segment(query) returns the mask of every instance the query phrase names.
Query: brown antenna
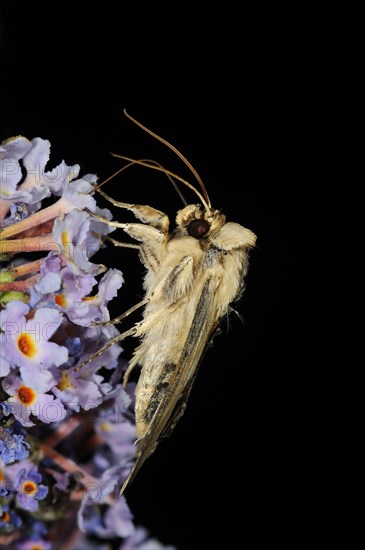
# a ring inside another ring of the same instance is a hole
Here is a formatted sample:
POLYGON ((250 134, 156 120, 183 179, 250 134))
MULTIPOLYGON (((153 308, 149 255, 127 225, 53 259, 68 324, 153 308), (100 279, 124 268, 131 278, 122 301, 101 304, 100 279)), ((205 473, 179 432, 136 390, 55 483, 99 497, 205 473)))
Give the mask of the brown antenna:
POLYGON ((208 207, 211 208, 211 204, 209 196, 203 183, 199 175, 193 166, 179 150, 166 140, 147 128, 127 113, 125 108, 123 111, 125 115, 134 123, 146 132, 165 145, 173 151, 184 163, 188 167, 195 177, 198 182, 200 186, 207 203, 208 207))

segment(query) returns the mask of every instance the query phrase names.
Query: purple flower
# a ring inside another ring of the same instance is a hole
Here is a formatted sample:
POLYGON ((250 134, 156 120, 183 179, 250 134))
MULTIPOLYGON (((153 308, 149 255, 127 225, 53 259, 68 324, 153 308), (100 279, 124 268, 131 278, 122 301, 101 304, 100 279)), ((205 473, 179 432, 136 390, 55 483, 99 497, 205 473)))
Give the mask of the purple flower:
POLYGON ((69 183, 73 180, 78 177, 80 169, 79 165, 68 166, 63 160, 60 164, 51 171, 47 173, 47 179, 50 189, 55 196, 62 196, 69 183))
MULTIPOLYGON (((26 138, 22 136, 15 136, 17 137, 12 137, 0 144, 0 162, 7 158, 13 158, 17 160, 21 159, 27 152, 32 147, 32 143, 26 138)), ((9 174, 5 174, 4 178, 0 180, 0 183, 6 183, 8 175, 9 174)), ((20 174, 19 181, 21 178, 20 174)))
POLYGON ((57 398, 69 408, 79 413, 80 408, 87 410, 94 408, 101 404, 103 401, 103 395, 99 388, 100 383, 103 379, 101 376, 94 374, 91 379, 86 379, 82 378, 83 374, 82 372, 76 372, 72 369, 56 372, 55 377, 59 379, 57 384, 51 389, 57 398))
POLYGON ((96 209, 96 202, 90 193, 96 183, 97 179, 95 175, 88 174, 82 178, 70 181, 66 180, 62 189, 63 191, 61 200, 62 202, 62 208, 64 212, 69 212, 74 209, 83 210, 85 207, 94 212, 96 209))
POLYGON ((10 373, 3 381, 3 389, 11 396, 7 401, 15 418, 24 426, 33 426, 34 424, 29 418, 31 414, 38 417, 41 422, 48 423, 59 422, 65 418, 66 412, 64 407, 61 401, 46 393, 54 384, 53 376, 49 381, 49 372, 39 370, 37 376, 32 380, 28 380, 26 385, 19 376, 14 373, 10 373))
POLYGON ((11 367, 19 366, 28 369, 34 366, 47 368, 53 365, 58 366, 67 361, 68 357, 68 353, 67 348, 48 341, 58 328, 62 321, 62 314, 55 309, 45 308, 41 308, 36 310, 33 317, 29 318, 30 309, 28 305, 14 300, 8 304, 6 309, 0 312, 0 325, 3 332, 2 339, 3 357, 5 368, 5 372, 11 367))
MULTIPOLYGON (((84 297, 89 295, 93 287, 97 284, 97 280, 92 276, 88 274, 79 275, 75 275, 67 265, 61 271, 62 295, 63 301, 66 302, 64 306, 65 310, 67 311, 76 303, 80 302, 84 297)), ((58 301, 55 302, 60 305, 58 301)))
POLYGON ((61 473, 54 470, 50 472, 53 477, 56 481, 56 483, 54 487, 63 492, 67 492, 70 482, 70 474, 67 472, 61 473))
POLYGON ((101 536, 111 537, 110 536, 128 537, 134 532, 135 528, 132 521, 133 517, 125 499, 126 498, 120 497, 118 501, 109 506, 104 516, 104 521, 105 527, 102 534, 98 533, 101 536))
POLYGON ((35 538, 31 540, 26 540, 22 542, 17 544, 17 550, 52 550, 52 546, 50 542, 46 541, 45 539, 35 538))
MULTIPOLYGON (((60 258, 51 252, 43 261, 41 265, 40 272, 40 277, 37 283, 32 288, 32 290, 35 290, 39 296, 50 294, 53 294, 60 289, 61 285, 61 275, 60 277, 61 262, 60 258)), ((35 306, 39 301, 39 300, 35 303, 31 302, 31 306, 35 306)))
POLYGON ((20 434, 16 434, 9 428, 4 428, 0 426, 0 457, 6 465, 17 460, 22 460, 29 455, 29 444, 24 439, 24 435, 20 434))
POLYGON ((103 442, 107 444, 116 456, 120 464, 124 464, 130 467, 136 452, 136 448, 134 442, 136 437, 135 426, 128 421, 125 416, 125 412, 131 401, 124 389, 120 387, 118 390, 119 394, 114 397, 113 405, 109 408, 101 412, 95 424, 95 429, 103 442))
POLYGON ((82 519, 79 523, 80 528, 89 534, 96 535, 102 538, 127 537, 133 533, 134 527, 132 519, 133 517, 127 504, 123 496, 117 502, 113 502, 105 511, 98 505, 81 506, 82 514, 82 519))
POLYGON ((43 261, 40 272, 41 276, 36 284, 31 289, 31 294, 30 305, 33 307, 38 306, 53 307, 68 314, 69 311, 73 311, 74 304, 82 303, 83 298, 90 294, 93 287, 97 284, 97 280, 91 275, 85 274, 76 274, 67 266, 61 268, 61 259, 57 256, 49 256, 43 261))
POLYGON ((24 137, 18 136, 18 137, 10 139, 0 145, 0 199, 11 200, 16 196, 17 186, 22 177, 22 171, 18 161, 20 160, 32 146, 31 142, 24 137))
POLYGON ((32 141, 32 146, 23 157, 22 164, 26 171, 26 178, 20 186, 21 192, 27 191, 29 195, 23 202, 27 204, 34 204, 51 195, 48 185, 45 168, 50 156, 50 141, 39 138, 34 138, 32 141))
POLYGON ((18 542, 16 546, 16 550, 52 550, 52 546, 50 542, 45 539, 49 531, 49 527, 38 521, 34 521, 29 527, 29 522, 27 526, 26 538, 18 542))
POLYGON ((5 532, 10 532, 19 527, 22 523, 21 519, 17 513, 11 509, 8 504, 0 505, 0 529, 5 532))
POLYGON ((88 274, 95 275, 101 271, 101 267, 90 262, 89 259, 100 247, 100 243, 96 237, 90 235, 91 218, 89 214, 83 211, 74 209, 62 218, 60 217, 55 220, 53 230, 53 235, 62 255, 67 261, 69 266, 75 274, 88 274))
POLYGON ((35 138, 30 142, 26 139, 17 137, 7 142, 2 148, 4 157, 0 162, 2 190, 1 198, 10 200, 14 203, 34 204, 49 196, 50 192, 47 181, 47 174, 45 171, 45 167, 49 159, 50 151, 50 145, 49 141, 39 138, 35 138), (21 158, 22 164, 26 171, 26 176, 23 182, 18 186, 19 182, 22 178, 22 171, 19 162, 21 158), (10 152, 13 156, 7 156, 10 152))
POLYGON ((80 507, 78 515, 78 524, 80 529, 91 534, 95 534, 103 538, 108 538, 118 536, 127 537, 133 533, 134 527, 130 510, 123 496, 116 500, 115 490, 119 491, 122 469, 119 465, 108 469, 103 474, 97 485, 89 487, 80 507), (106 510, 100 506, 106 502, 108 501, 108 507, 106 510), (113 491, 114 493, 113 498, 111 498, 113 491), (114 521, 117 516, 118 521, 114 521))
POLYGON ((29 470, 23 467, 16 478, 15 483, 17 490, 17 503, 22 509, 33 512, 37 510, 39 505, 38 501, 44 499, 48 493, 48 487, 40 483, 42 480, 42 476, 35 467, 29 470))
POLYGON ((149 533, 146 529, 141 527, 137 527, 132 535, 125 540, 120 547, 119 550, 176 550, 176 548, 172 546, 165 546, 156 539, 150 538, 149 533))
MULTIPOLYGON (((108 302, 117 296, 117 291, 122 285, 124 281, 122 274, 118 269, 109 269, 100 281, 98 288, 98 294, 76 303, 67 312, 69 318, 75 323, 84 326, 90 326, 91 323, 96 322, 102 322, 110 320, 110 316, 107 307, 108 302)), ((106 332, 106 336, 110 338, 110 327, 101 327, 102 331, 106 332)))

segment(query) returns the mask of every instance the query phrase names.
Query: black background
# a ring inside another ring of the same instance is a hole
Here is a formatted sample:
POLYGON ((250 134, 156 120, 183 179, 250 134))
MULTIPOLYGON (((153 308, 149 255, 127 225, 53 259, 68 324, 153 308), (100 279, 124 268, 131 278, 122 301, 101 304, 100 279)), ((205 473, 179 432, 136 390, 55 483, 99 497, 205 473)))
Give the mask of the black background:
MULTIPOLYGON (((145 525, 161 542, 175 544, 180 550, 223 547, 236 548, 252 537, 256 544, 276 532, 281 540, 285 535, 291 499, 288 478, 292 472, 293 451, 291 445, 295 423, 292 415, 294 396, 291 371, 285 358, 293 326, 288 307, 296 294, 283 293, 289 282, 288 270, 294 258, 294 248, 289 239, 292 228, 286 205, 295 201, 292 182, 295 133, 292 128, 299 111, 294 99, 296 84, 289 78, 291 67, 282 39, 273 32, 267 36, 259 14, 215 13, 182 13, 177 6, 171 12, 143 9, 117 14, 113 5, 104 4, 81 15, 56 8, 48 15, 39 8, 2 8, 0 138, 16 135, 49 138, 55 160, 81 164, 81 174, 92 172, 105 179, 122 164, 108 154, 112 151, 136 158, 152 158, 193 183, 193 177, 174 154, 133 125, 122 113, 124 107, 137 119, 176 146, 196 168, 205 183, 213 206, 222 210, 228 218, 253 230, 258 236, 257 247, 252 253, 246 293, 237 307, 244 323, 234 313, 204 358, 186 413, 170 439, 160 445, 126 493, 137 523, 145 525)), ((133 168, 106 185, 106 191, 118 200, 152 205, 173 217, 182 204, 165 177, 142 168, 133 168)), ((103 252, 103 263, 123 270, 126 282, 111 309, 115 316, 140 299, 143 270, 133 250, 113 249, 103 252)), ((125 219, 126 213, 111 207, 116 218, 125 219)), ((183 191, 189 201, 197 201, 191 191, 183 191)), ((127 355, 135 343, 125 343, 127 355)))

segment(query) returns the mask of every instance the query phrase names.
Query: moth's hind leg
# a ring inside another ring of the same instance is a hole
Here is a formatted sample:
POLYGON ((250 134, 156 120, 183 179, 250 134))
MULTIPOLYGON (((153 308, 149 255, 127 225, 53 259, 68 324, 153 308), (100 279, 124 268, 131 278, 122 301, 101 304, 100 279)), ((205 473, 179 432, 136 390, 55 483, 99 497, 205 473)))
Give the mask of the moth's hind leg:
POLYGON ((147 304, 149 300, 145 299, 133 306, 129 309, 119 316, 111 320, 107 321, 99 322, 94 322, 90 324, 93 326, 105 326, 114 325, 119 323, 125 318, 141 307, 142 307, 147 304))
POLYGON ((107 200, 112 204, 117 207, 126 209, 132 212, 138 219, 147 224, 153 227, 158 229, 164 233, 167 233, 169 229, 169 220, 166 214, 158 210, 153 208, 146 205, 142 205, 130 204, 118 201, 117 201, 105 193, 105 192, 98 189, 98 192, 107 200))
POLYGON ((75 367, 75 372, 77 372, 93 360, 100 356, 106 350, 113 345, 123 340, 129 336, 134 336, 137 331, 137 327, 135 326, 130 329, 112 339, 95 353, 89 357, 80 364, 75 367))

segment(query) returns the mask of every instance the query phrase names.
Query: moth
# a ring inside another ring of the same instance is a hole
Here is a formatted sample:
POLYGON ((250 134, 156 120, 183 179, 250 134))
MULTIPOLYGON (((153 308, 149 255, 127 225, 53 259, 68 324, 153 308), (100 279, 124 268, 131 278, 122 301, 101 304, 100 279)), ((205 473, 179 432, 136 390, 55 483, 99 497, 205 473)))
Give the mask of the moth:
POLYGON ((199 198, 201 204, 188 204, 177 212, 175 229, 171 231, 168 216, 157 209, 146 205, 129 204, 116 201, 101 191, 102 195, 115 205, 132 212, 139 222, 133 223, 111 222, 102 217, 93 215, 100 221, 121 229, 140 244, 123 243, 107 238, 116 245, 138 248, 141 261, 146 269, 144 281, 145 296, 142 301, 112 322, 119 322, 139 307, 144 307, 143 318, 130 329, 111 340, 92 357, 83 363, 79 368, 105 351, 108 347, 130 335, 141 339, 123 379, 126 385, 131 370, 138 365, 141 369, 135 392, 136 435, 137 455, 135 464, 120 493, 135 476, 145 461, 154 451, 161 438, 169 435, 184 412, 200 362, 222 319, 232 309, 230 305, 242 296, 248 265, 250 249, 255 246, 256 236, 252 231, 236 223, 227 221, 223 213, 213 208, 201 179, 191 165, 177 149, 124 112, 130 119, 144 130, 170 147, 187 165, 198 180, 202 193, 188 182, 151 161, 139 161, 116 155, 125 160, 162 171, 191 188, 199 198))

